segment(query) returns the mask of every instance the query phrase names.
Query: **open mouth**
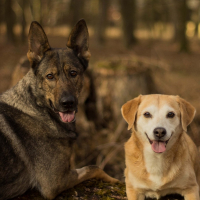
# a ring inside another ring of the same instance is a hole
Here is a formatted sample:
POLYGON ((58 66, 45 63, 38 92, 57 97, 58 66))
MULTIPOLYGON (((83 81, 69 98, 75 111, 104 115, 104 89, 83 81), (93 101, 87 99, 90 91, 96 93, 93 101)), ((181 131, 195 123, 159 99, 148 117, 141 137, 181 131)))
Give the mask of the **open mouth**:
POLYGON ((76 112, 75 110, 71 111, 72 110, 66 110, 68 111, 61 112, 55 109, 52 102, 51 101, 50 99, 49 101, 50 105, 52 108, 54 112, 59 114, 60 118, 62 121, 62 122, 67 123, 71 123, 76 121, 76 115, 75 117, 76 112))
POLYGON ((156 140, 150 140, 147 134, 145 133, 148 139, 152 149, 155 153, 162 153, 166 151, 166 147, 171 137, 167 140, 166 141, 156 140))
POLYGON ((65 123, 71 123, 75 121, 76 119, 75 115, 75 111, 70 111, 72 112, 69 111, 67 112, 59 112, 59 113, 61 120, 65 123))

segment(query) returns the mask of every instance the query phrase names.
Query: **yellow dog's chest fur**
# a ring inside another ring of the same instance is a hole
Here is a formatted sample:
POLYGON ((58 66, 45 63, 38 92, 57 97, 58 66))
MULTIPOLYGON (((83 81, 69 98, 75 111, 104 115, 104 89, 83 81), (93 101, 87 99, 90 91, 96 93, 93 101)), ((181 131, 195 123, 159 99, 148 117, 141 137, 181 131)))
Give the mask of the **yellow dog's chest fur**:
MULTIPOLYGON (((192 185, 191 178, 196 176, 191 168, 191 161, 188 157, 186 152, 182 149, 176 151, 176 158, 173 159, 171 155, 164 156, 160 154, 155 154, 150 151, 149 147, 145 148, 138 142, 136 137, 132 133, 132 137, 129 140, 125 145, 126 157, 126 165, 127 167, 125 172, 126 180, 136 189, 140 191, 146 195, 146 196, 154 198, 158 198, 166 194, 173 193, 179 193, 180 195, 182 188, 183 190, 190 181, 192 185), (188 173, 182 172, 183 168, 187 168, 188 173), (182 161, 185 160, 185 162, 182 161)), ((188 136, 181 138, 187 140, 188 136)))

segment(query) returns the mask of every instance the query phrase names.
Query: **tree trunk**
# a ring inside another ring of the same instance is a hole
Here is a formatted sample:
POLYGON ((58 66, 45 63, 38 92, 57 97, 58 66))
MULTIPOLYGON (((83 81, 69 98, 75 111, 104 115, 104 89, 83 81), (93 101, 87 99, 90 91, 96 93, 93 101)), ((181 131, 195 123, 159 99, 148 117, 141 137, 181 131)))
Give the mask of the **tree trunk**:
POLYGON ((189 50, 188 41, 186 35, 186 27, 188 11, 186 0, 179 0, 180 4, 179 14, 180 18, 179 29, 179 35, 180 41, 179 39, 180 45, 180 51, 183 51, 188 52, 189 50))
POLYGON ((188 13, 187 0, 181 0, 177 1, 169 0, 169 4, 165 4, 171 6, 168 8, 172 11, 170 12, 171 20, 174 26, 174 41, 177 41, 179 44, 179 50, 182 51, 188 52, 189 51, 189 47, 188 40, 186 34, 186 28, 188 16, 188 13))
POLYGON ((30 0, 30 5, 33 18, 33 20, 35 20, 39 22, 40 24, 41 22, 41 12, 42 14, 41 7, 41 0, 30 0))
POLYGON ((16 38, 14 32, 15 19, 15 14, 12 8, 13 0, 6 0, 5 3, 5 19, 7 31, 7 41, 12 43, 15 44, 16 40, 16 38))
POLYGON ((80 19, 84 18, 84 8, 85 0, 72 0, 70 1, 69 12, 69 22, 71 27, 73 27, 80 19))
POLYGON ((27 0, 19 0, 18 2, 20 6, 22 11, 21 14, 21 29, 22 27, 21 36, 21 42, 24 43, 25 43, 26 39, 26 32, 25 34, 26 26, 26 21, 25 12, 27 5, 27 0))
POLYGON ((108 10, 110 1, 108 0, 100 0, 99 3, 99 13, 98 17, 97 30, 96 34, 97 36, 97 40, 99 44, 104 44, 105 42, 105 32, 108 22, 108 10))
POLYGON ((178 32, 179 20, 178 21, 179 17, 177 11, 177 2, 173 0, 164 0, 166 1, 166 5, 168 5, 168 10, 171 10, 170 15, 169 13, 171 21, 173 25, 174 29, 173 41, 178 41, 178 36, 179 36, 178 32))
POLYGON ((195 22, 195 29, 194 36, 198 37, 198 31, 199 23, 200 9, 200 3, 198 3, 196 8, 194 12, 194 17, 193 21, 195 22))
POLYGON ((130 46, 136 43, 136 39, 133 33, 135 29, 135 25, 136 19, 135 15, 136 11, 136 4, 135 0, 129 0, 123 1, 125 0, 120 0, 120 4, 122 17, 123 25, 123 34, 125 46, 128 48, 132 47, 130 46))
POLYGON ((4 22, 5 17, 4 16, 5 8, 4 10, 5 6, 5 1, 0 1, 0 23, 3 22, 4 22))

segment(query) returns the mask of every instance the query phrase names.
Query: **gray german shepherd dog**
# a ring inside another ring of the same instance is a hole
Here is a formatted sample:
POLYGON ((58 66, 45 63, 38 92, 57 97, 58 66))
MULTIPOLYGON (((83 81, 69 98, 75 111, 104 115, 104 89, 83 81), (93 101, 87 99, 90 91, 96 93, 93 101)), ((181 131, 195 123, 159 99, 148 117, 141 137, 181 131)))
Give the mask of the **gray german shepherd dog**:
POLYGON ((28 38, 29 50, 27 54, 31 66, 30 70, 18 84, 0 96, 0 200, 8 199, 22 194, 30 188, 36 188, 46 199, 53 199, 61 192, 85 180, 92 178, 101 179, 108 182, 118 182, 96 166, 87 166, 80 169, 70 170, 70 159, 72 151, 72 146, 77 136, 75 128, 75 115, 77 111, 78 98, 83 84, 83 74, 87 67, 90 58, 87 26, 84 20, 80 20, 71 31, 66 48, 61 48, 55 49, 50 47, 47 37, 41 26, 36 22, 32 22, 30 29, 28 38))

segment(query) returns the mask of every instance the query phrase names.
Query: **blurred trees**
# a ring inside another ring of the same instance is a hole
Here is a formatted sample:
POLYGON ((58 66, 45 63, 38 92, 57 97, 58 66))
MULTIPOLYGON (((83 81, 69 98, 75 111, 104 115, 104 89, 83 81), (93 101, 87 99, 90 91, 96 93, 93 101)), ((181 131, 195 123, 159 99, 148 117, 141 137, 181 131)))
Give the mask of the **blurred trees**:
MULTIPOLYGON (((178 0, 180 1, 169 0, 168 3, 168 9, 171 10, 170 15, 169 14, 171 22, 174 28, 174 35, 173 40, 178 42, 179 44, 179 50, 182 51, 188 52, 189 50, 189 45, 186 33, 187 29, 187 23, 190 19, 190 13, 189 9, 187 5, 187 0, 178 0)), ((198 32, 196 29, 196 33, 198 32)))
POLYGON ((175 23, 177 23, 176 32, 176 38, 174 39, 178 40, 180 47, 180 51, 189 51, 188 40, 186 36, 186 28, 187 22, 189 19, 189 10, 187 6, 187 0, 178 0, 180 1, 175 1, 175 10, 177 13, 176 19, 177 18, 175 23))
MULTIPOLYGON (((40 24, 41 22, 42 14, 42 10, 41 5, 42 7, 42 0, 28 0, 28 3, 29 1, 31 11, 32 17, 34 20, 39 22, 40 24)), ((43 1, 44 3, 48 3, 44 1, 43 1)))
POLYGON ((94 31, 95 37, 99 44, 103 44, 109 36, 109 30, 111 29, 117 31, 121 34, 117 34, 124 40, 124 45, 129 48, 139 39, 146 34, 138 34, 141 33, 148 32, 147 36, 151 39, 158 38, 163 39, 164 36, 172 39, 180 45, 180 50, 185 51, 189 50, 188 33, 188 22, 192 22, 195 26, 194 35, 198 36, 199 18, 199 0, 195 1, 191 0, 115 0, 54 0, 50 1, 46 0, 0 0, 0 28, 5 26, 7 40, 11 43, 15 43, 17 39, 22 42, 24 41, 26 30, 32 20, 39 21, 44 26, 54 26, 58 25, 67 26, 73 26, 79 19, 84 18, 86 19, 87 23, 94 31), (173 37, 167 35, 168 31, 173 32, 173 37))
POLYGON ((21 21, 20 19, 21 23, 21 41, 23 44, 26 40, 26 32, 25 34, 26 28, 26 24, 27 26, 26 21, 26 19, 25 12, 28 5, 28 4, 27 0, 18 0, 19 4, 21 8, 21 21))
POLYGON ((98 44, 104 44, 105 42, 105 33, 108 23, 108 14, 110 2, 110 0, 100 0, 99 3, 99 7, 98 20, 96 28, 97 28, 96 34, 98 42, 100 43, 98 44))
POLYGON ((84 4, 87 2, 84 0, 71 0, 69 4, 68 13, 69 13, 68 18, 70 26, 73 27, 77 22, 78 21, 83 18, 84 18, 84 4))
POLYGON ((5 7, 5 13, 4 11, 5 16, 4 17, 6 25, 7 33, 7 41, 10 42, 15 43, 16 41, 16 40, 14 32, 14 27, 16 20, 15 13, 12 6, 13 6, 13 0, 6 0, 4 5, 5 7))
POLYGON ((129 0, 123 1, 125 0, 120 0, 121 13, 122 17, 123 24, 122 28, 123 32, 123 36, 125 44, 126 47, 128 48, 132 46, 136 41, 136 39, 133 33, 135 29, 136 19, 136 14, 135 16, 136 10, 136 0, 129 0))

